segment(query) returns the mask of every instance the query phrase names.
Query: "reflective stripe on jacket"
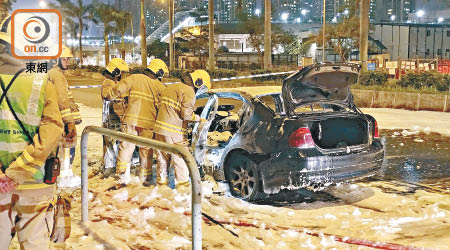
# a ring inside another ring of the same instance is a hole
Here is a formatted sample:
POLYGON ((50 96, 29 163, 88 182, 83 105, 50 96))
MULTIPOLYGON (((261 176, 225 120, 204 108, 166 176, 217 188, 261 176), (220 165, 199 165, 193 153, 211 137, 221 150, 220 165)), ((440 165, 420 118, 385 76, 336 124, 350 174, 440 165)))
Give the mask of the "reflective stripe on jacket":
MULTIPOLYGON (((37 133, 35 129, 32 143, 27 142, 28 138, 18 136, 18 135, 25 136, 19 133, 12 134, 14 141, 18 138, 24 142, 11 143, 11 138, 6 138, 7 141, 2 141, 2 145, 11 145, 11 148, 21 146, 25 146, 17 157, 8 165, 3 165, 8 162, 2 162, 2 171, 18 185, 17 190, 44 188, 50 186, 42 182, 41 178, 44 173, 42 167, 46 159, 55 148, 62 137, 64 127, 58 103, 58 97, 56 87, 52 84, 46 84, 46 78, 38 74, 32 75, 23 74, 17 78, 15 83, 8 92, 8 96, 11 102, 21 103, 22 108, 20 112, 14 108, 21 120, 30 132, 32 132, 29 126, 38 127, 37 133), (43 79, 43 82, 37 91, 39 84, 33 84, 38 82, 43 79), (32 93, 31 92, 40 93, 28 96, 24 93, 32 93), (13 91, 13 88, 19 88, 19 91, 13 91), (24 110, 28 111, 26 113, 22 112, 24 110), (39 112, 42 117, 38 117, 39 112), (27 116, 29 120, 25 119, 27 116)), ((9 108, 6 110, 2 103, 1 110, 1 120, 7 121, 0 126, 1 131, 12 130, 17 130, 19 124, 7 124, 15 118, 8 115, 9 108)), ((8 84, 14 73, 20 69, 18 66, 7 64, 0 65, 1 79, 8 84)), ((17 155, 19 153, 13 152, 17 155)))
MULTIPOLYGON (((24 149, 31 143, 17 121, 14 117, 12 112, 7 104, 6 100, 3 100, 0 107, 0 162, 5 169, 15 160, 17 165, 26 171, 32 176, 31 180, 25 181, 29 184, 37 184, 43 182, 44 172, 44 162, 33 157, 24 149)), ((28 132, 32 137, 37 133, 43 112, 44 102, 44 92, 46 83, 42 74, 34 75, 19 75, 7 93, 8 98, 14 111, 28 132)), ((5 87, 9 83, 14 75, 4 75, 0 75, 5 87)))
POLYGON ((54 66, 48 73, 48 81, 54 84, 56 88, 58 97, 58 103, 62 118, 65 124, 69 123, 74 122, 72 115, 71 109, 71 105, 72 101, 70 100, 69 93, 69 89, 67 81, 62 71, 58 66, 54 66))
POLYGON ((155 127, 155 132, 161 135, 170 136, 178 138, 184 137, 187 133, 185 121, 198 121, 199 117, 193 113, 195 101, 195 93, 193 88, 182 83, 177 83, 168 86, 163 92, 162 95, 155 127))
POLYGON ((124 95, 128 92, 129 98, 123 121, 125 124, 153 130, 158 110, 158 105, 162 93, 166 86, 159 81, 160 80, 153 79, 143 74, 134 74, 121 81, 115 90, 116 95, 124 95))

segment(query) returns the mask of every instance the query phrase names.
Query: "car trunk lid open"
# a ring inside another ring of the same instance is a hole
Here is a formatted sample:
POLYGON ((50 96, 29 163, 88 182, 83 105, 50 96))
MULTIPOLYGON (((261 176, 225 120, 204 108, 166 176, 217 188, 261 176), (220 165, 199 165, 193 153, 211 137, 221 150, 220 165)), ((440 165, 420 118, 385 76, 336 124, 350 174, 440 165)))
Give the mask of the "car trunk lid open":
POLYGON ((352 98, 349 98, 350 92, 349 86, 357 81, 360 66, 355 64, 342 63, 340 64, 319 64, 306 67, 298 72, 291 75, 283 81, 282 94, 285 111, 289 116, 294 115, 297 107, 314 102, 325 102, 329 101, 338 102, 344 104, 348 102, 352 98))

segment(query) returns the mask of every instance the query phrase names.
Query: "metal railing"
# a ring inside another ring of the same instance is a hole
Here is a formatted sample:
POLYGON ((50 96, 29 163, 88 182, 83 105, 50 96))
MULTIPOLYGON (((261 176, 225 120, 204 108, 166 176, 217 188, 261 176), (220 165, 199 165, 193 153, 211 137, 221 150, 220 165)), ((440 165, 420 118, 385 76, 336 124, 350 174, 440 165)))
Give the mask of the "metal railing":
POLYGON ((95 133, 115 138, 122 141, 127 141, 140 146, 143 146, 152 148, 179 155, 186 163, 190 172, 192 192, 192 250, 200 250, 202 247, 202 224, 201 201, 202 195, 200 175, 195 161, 191 154, 182 146, 170 144, 151 139, 136 136, 108 129, 95 126, 88 126, 83 131, 81 138, 81 186, 82 190, 81 197, 81 218, 82 222, 86 222, 88 219, 88 195, 87 146, 89 133, 95 133))

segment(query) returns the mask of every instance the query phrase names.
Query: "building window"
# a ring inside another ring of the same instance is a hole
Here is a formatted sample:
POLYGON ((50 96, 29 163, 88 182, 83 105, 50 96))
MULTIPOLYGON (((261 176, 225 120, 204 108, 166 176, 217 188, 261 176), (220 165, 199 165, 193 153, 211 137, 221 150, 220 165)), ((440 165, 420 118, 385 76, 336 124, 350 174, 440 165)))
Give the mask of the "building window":
POLYGON ((425 55, 429 55, 430 54, 430 50, 428 49, 426 49, 425 55))
POLYGON ((450 53, 450 49, 446 49, 446 53, 450 53))
POLYGON ((441 49, 437 49, 437 55, 441 55, 442 51, 441 49))
POLYGON ((447 30, 447 37, 450 37, 450 30, 447 30))
POLYGON ((431 35, 431 31, 429 30, 426 31, 426 36, 430 36, 431 35))

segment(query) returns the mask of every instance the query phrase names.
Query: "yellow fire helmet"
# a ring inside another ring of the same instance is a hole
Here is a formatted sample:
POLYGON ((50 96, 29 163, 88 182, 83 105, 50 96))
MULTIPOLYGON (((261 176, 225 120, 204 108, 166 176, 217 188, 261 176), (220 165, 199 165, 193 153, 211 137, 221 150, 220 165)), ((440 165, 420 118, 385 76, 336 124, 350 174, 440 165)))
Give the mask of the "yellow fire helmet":
POLYGON ((195 70, 194 72, 190 73, 190 75, 194 84, 194 87, 198 89, 202 88, 203 86, 207 88, 209 90, 211 87, 211 82, 210 75, 204 70, 195 70))
POLYGON ((110 73, 115 76, 121 75, 121 72, 127 72, 129 71, 129 67, 127 63, 123 60, 120 58, 113 58, 109 63, 106 68, 106 70, 110 73))
POLYGON ((62 52, 60 56, 60 57, 69 58, 73 58, 73 55, 70 49, 67 47, 63 45, 62 48, 62 52))
MULTIPOLYGON (((2 40, 10 44, 11 44, 11 14, 4 19, 3 20, 0 25, 0 40, 2 40)), ((27 13, 23 13, 22 18, 32 17, 32 15, 27 13)))
POLYGON ((159 59, 153 59, 148 66, 147 69, 156 75, 159 80, 161 80, 165 74, 168 74, 169 72, 168 68, 166 64, 163 60, 159 59))
POLYGON ((10 44, 11 42, 11 16, 9 16, 5 18, 0 25, 0 40, 2 40, 10 44))

